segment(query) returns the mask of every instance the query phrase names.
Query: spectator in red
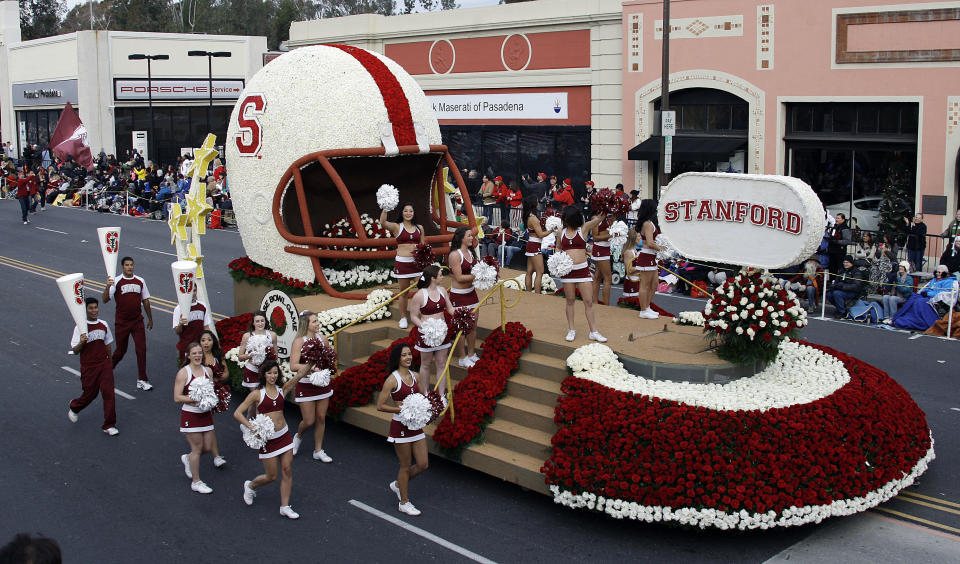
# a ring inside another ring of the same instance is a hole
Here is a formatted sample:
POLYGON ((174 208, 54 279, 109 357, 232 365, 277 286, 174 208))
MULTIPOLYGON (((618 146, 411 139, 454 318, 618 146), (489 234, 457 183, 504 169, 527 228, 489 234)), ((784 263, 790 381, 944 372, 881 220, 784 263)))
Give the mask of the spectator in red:
POLYGON ((510 210, 510 215, 509 226, 515 231, 519 229, 522 222, 522 206, 523 196, 517 182, 511 182, 505 193, 506 202, 510 210))
POLYGON ((557 190, 553 197, 556 206, 562 208, 568 205, 574 205, 573 191, 571 185, 571 180, 568 178, 563 181, 562 186, 557 190))
POLYGON ((40 195, 40 185, 39 180, 33 170, 28 170, 26 177, 25 177, 28 184, 30 203, 30 213, 36 213, 38 201, 41 202, 41 210, 45 209, 42 198, 40 195))
POLYGON ((30 195, 30 186, 21 169, 13 183, 8 180, 8 184, 16 187, 16 196, 20 204, 23 224, 25 225, 29 224, 28 218, 30 195))

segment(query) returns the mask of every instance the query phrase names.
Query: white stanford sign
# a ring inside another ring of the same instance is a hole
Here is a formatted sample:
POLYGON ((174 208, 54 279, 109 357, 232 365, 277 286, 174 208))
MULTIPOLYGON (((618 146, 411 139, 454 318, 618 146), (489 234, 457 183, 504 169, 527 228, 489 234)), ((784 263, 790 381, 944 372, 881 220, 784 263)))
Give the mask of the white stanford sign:
POLYGON ((765 268, 779 268, 799 263, 815 253, 821 241, 825 227, 825 212, 817 195, 806 183, 794 177, 719 173, 685 173, 675 178, 662 193, 658 211, 661 230, 678 252, 692 259, 765 268))
MULTIPOLYGON (((210 85, 208 80, 198 79, 151 79, 150 86, 153 101, 176 100, 208 100, 210 96, 210 85)), ((147 79, 115 79, 115 101, 148 101, 148 95, 147 91, 148 83, 147 79)), ((213 98, 220 100, 237 100, 244 87, 244 79, 213 79, 213 98)))

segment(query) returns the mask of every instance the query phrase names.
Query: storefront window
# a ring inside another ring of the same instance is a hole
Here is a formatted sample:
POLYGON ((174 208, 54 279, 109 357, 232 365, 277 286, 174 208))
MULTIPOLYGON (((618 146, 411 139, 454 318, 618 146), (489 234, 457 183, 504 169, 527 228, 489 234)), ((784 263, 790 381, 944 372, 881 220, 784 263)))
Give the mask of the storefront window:
MULTIPOLYGON (((217 137, 217 144, 223 146, 230 114, 233 106, 214 106, 212 127, 209 119, 207 106, 174 107, 166 106, 154 106, 154 134, 156 138, 156 155, 160 165, 174 164, 180 155, 180 148, 197 147, 203 142, 207 133, 214 133, 217 137)), ((118 157, 123 158, 126 151, 132 148, 132 131, 149 131, 149 109, 145 107, 139 108, 116 108, 115 113, 115 126, 118 157)))
POLYGON ((38 150, 48 146, 50 139, 58 121, 62 109, 55 109, 53 110, 29 110, 16 112, 17 127, 19 132, 19 123, 24 121, 26 128, 26 143, 38 145, 38 150))

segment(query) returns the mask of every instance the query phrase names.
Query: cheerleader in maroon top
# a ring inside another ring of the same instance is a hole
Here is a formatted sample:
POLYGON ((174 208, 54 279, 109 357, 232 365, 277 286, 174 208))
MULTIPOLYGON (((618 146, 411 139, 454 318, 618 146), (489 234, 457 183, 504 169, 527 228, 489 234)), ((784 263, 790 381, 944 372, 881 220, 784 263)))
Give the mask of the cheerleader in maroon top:
POLYGON ((596 294, 596 299, 598 303, 609 305, 612 279, 611 250, 609 240, 611 236, 608 230, 615 218, 608 214, 592 231, 593 241, 591 252, 591 258, 595 265, 595 271, 593 282, 596 294))
MULTIPOLYGON (((474 275, 470 272, 478 260, 473 250, 475 238, 471 230, 467 227, 459 227, 455 232, 451 242, 452 251, 448 256, 447 260, 451 275, 452 283, 450 290, 450 297, 452 308, 467 307, 472 309, 480 302, 476 290, 473 285, 474 275)), ((471 367, 480 359, 476 354, 476 331, 474 330, 462 336, 457 345, 457 352, 460 357, 459 366, 465 368, 471 367), (466 353, 463 347, 466 339, 466 353)), ((475 312, 479 314, 479 307, 475 312)))
POLYGON ((96 298, 89 297, 84 300, 87 318, 82 334, 80 328, 74 327, 71 345, 73 352, 80 357, 82 394, 70 402, 68 413, 69 420, 74 423, 78 421, 78 413, 91 403, 99 393, 103 402, 104 421, 102 427, 103 432, 111 436, 117 436, 119 432, 115 425, 116 421, 114 382, 110 347, 114 339, 107 323, 98 319, 99 304, 96 298))
MULTIPOLYGON (((297 383, 294 394, 294 400, 300 408, 302 419, 297 431, 293 438, 293 456, 298 453, 304 432, 314 427, 314 443, 313 459, 326 463, 332 463, 332 459, 322 448, 325 429, 325 419, 330 399, 333 394, 332 380, 337 374, 331 374, 331 384, 319 388, 304 379, 297 383)), ((319 338, 324 346, 329 346, 325 336, 319 332, 320 326, 317 315, 310 311, 302 311, 300 315, 299 329, 291 346, 290 363, 290 369, 295 372, 304 366, 300 361, 301 353, 304 341, 308 339, 319 338)))
MULTIPOLYGON (((272 347, 277 351, 277 334, 270 329, 269 322, 265 311, 260 310, 253 313, 248 331, 242 337, 238 358, 241 362, 245 362, 243 369, 243 375, 242 386, 248 388, 256 388, 259 383, 259 365, 254 363, 251 355, 246 352, 247 345, 251 337, 255 335, 259 336, 258 338, 268 337, 272 347)), ((252 418, 252 409, 248 416, 252 418)))
MULTIPOLYGON (((412 323, 419 328, 428 319, 437 319, 444 320, 443 312, 454 313, 446 291, 438 285, 443 280, 439 265, 434 264, 425 268, 417 285, 419 289, 410 301, 409 309, 412 323)), ((439 393, 443 395, 447 384, 442 378, 444 368, 451 343, 451 337, 449 329, 445 339, 439 346, 428 346, 423 340, 422 336, 418 331, 418 340, 414 347, 420 352, 420 364, 424 385, 429 385, 430 364, 434 364, 436 376, 439 382, 439 393)))
POLYGON ((401 316, 399 323, 400 329, 406 329, 408 325, 406 314, 408 306, 409 294, 406 290, 418 280, 422 274, 415 264, 413 254, 417 246, 423 239, 424 231, 422 226, 416 223, 415 209, 413 202, 405 202, 400 207, 400 214, 396 223, 388 221, 386 210, 382 211, 380 217, 380 223, 395 236, 397 244, 397 251, 393 275, 398 281, 401 294, 399 301, 401 316))
POLYGON ((655 222, 656 218, 656 203, 651 199, 644 199, 639 207, 637 225, 641 226, 640 233, 643 245, 638 254, 636 264, 640 274, 638 297, 640 310, 639 317, 647 319, 657 319, 660 315, 649 306, 656 292, 658 281, 658 268, 656 262, 656 253, 666 248, 656 244, 655 240, 659 232, 655 222))
POLYGON ((393 443, 399 462, 398 478, 389 484, 389 488, 397 495, 399 503, 399 511, 412 516, 420 515, 420 511, 409 501, 408 494, 409 482, 428 469, 428 452, 423 430, 411 430, 404 426, 398 419, 402 402, 409 395, 417 392, 426 395, 426 381, 411 370, 413 359, 413 353, 408 344, 398 344, 391 351, 389 366, 390 373, 387 377, 378 396, 377 410, 393 414, 387 441, 393 443), (388 405, 387 399, 392 399, 394 405, 388 405), (415 459, 415 464, 410 463, 415 459))
POLYGON ((542 228, 537 212, 538 208, 538 203, 535 196, 527 196, 523 202, 523 215, 528 234, 525 252, 527 259, 525 279, 525 287, 532 292, 539 294, 541 290, 542 279, 544 272, 544 260, 541 251, 541 242, 549 233, 542 228))
MULTIPOLYGON (((215 387, 227 386, 229 389, 229 374, 226 370, 225 358, 215 334, 209 330, 205 329, 200 335, 199 342, 204 354, 203 360, 203 364, 209 371, 214 382, 215 387)), ((211 451, 214 457, 213 462, 214 466, 219 468, 225 465, 227 461, 219 452, 218 443, 214 434, 212 447, 211 451)))
POLYGON ((264 465, 264 473, 243 483, 243 500, 248 505, 252 505, 257 489, 275 481, 279 472, 281 476, 281 501, 280 514, 291 519, 298 519, 299 515, 289 506, 293 480, 292 475, 293 442, 283 415, 284 396, 295 388, 300 379, 309 373, 312 367, 305 365, 281 387, 277 385, 280 373, 278 365, 275 360, 265 360, 260 367, 258 388, 251 390, 246 398, 234 412, 234 417, 243 425, 252 430, 250 422, 243 414, 251 407, 259 414, 268 415, 273 422, 275 431, 258 453, 264 465))
POLYGON ((593 309, 593 293, 592 277, 587 263, 585 231, 590 233, 604 218, 598 215, 585 223, 578 207, 570 205, 563 209, 563 225, 557 236, 557 249, 566 252, 574 262, 573 269, 564 277, 559 280, 562 284, 566 301, 566 315, 568 326, 566 341, 573 341, 576 337, 574 322, 576 294, 578 288, 585 307, 585 314, 590 331, 588 338, 602 343, 608 341, 596 328, 593 309))
POLYGON ((191 343, 187 348, 188 364, 179 370, 175 378, 173 397, 174 401, 181 404, 180 431, 186 438, 190 447, 190 453, 180 456, 186 476, 192 480, 191 485, 192 491, 203 494, 210 494, 213 490, 199 479, 199 460, 202 453, 212 451, 215 438, 213 416, 210 410, 201 410, 189 396, 189 386, 195 379, 211 379, 211 374, 203 364, 204 353, 200 343, 191 343))
POLYGON ((637 269, 637 263, 638 253, 635 249, 639 236, 636 230, 631 228, 628 232, 621 256, 625 269, 625 276, 623 284, 623 297, 636 299, 638 295, 639 283, 639 272, 637 269))

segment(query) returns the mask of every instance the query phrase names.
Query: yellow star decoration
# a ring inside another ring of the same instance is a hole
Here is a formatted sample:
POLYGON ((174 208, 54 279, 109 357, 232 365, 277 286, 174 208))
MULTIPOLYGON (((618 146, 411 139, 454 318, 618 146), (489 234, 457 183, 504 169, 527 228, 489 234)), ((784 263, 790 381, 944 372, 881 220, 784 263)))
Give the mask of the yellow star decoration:
POLYGON ((202 265, 203 255, 199 253, 196 245, 192 243, 187 245, 187 260, 194 261, 197 265, 196 278, 199 279, 204 278, 202 265))
POLYGON ((181 207, 177 202, 171 205, 170 215, 167 222, 171 233, 171 245, 177 245, 178 241, 185 241, 187 238, 186 224, 187 225, 188 216, 182 213, 181 207))
POLYGON ((188 224, 193 226, 196 234, 205 234, 206 217, 214 210, 206 201, 206 190, 205 185, 201 183, 197 183, 188 194, 187 199, 187 210, 188 224))
POLYGON ((198 184, 198 179, 205 177, 209 164, 220 154, 213 148, 215 142, 216 136, 208 133, 201 147, 194 149, 194 160, 187 172, 192 177, 192 185, 198 184))
POLYGON ((448 181, 449 173, 449 167, 444 167, 442 172, 444 187, 445 192, 449 194, 453 194, 458 192, 458 188, 453 184, 448 181))

